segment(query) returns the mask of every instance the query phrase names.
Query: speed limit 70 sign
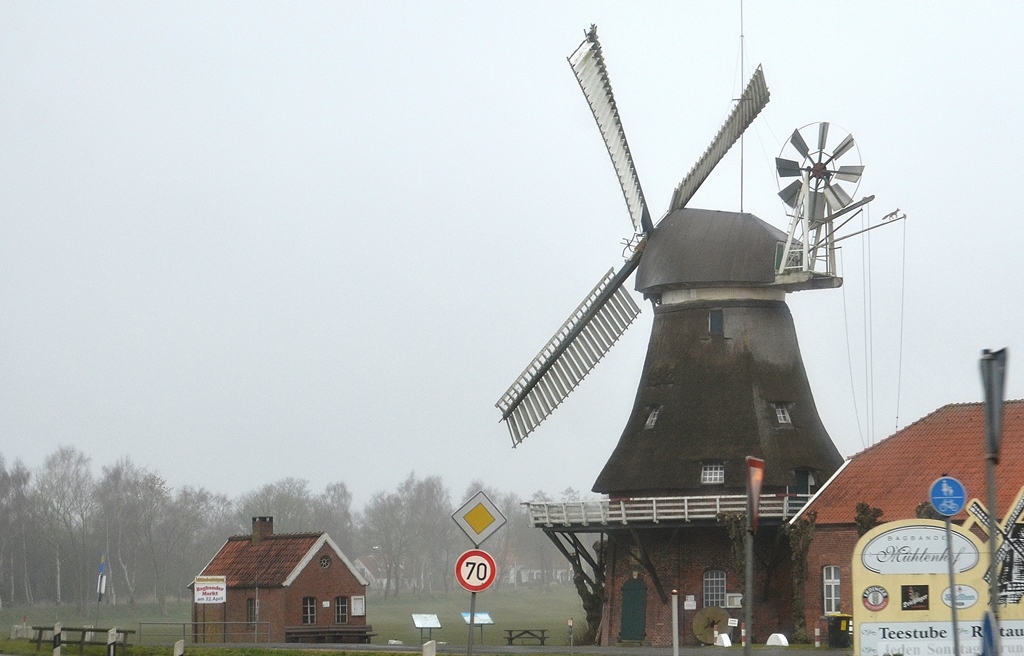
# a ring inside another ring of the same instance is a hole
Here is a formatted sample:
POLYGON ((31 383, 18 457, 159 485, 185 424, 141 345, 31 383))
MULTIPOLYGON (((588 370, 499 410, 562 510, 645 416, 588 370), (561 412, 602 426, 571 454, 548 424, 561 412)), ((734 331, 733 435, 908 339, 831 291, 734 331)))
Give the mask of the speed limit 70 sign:
POLYGON ((485 551, 478 549, 471 549, 462 554, 458 559, 455 568, 456 578, 462 587, 471 592, 483 591, 492 585, 496 577, 497 573, 495 562, 492 556, 485 551))

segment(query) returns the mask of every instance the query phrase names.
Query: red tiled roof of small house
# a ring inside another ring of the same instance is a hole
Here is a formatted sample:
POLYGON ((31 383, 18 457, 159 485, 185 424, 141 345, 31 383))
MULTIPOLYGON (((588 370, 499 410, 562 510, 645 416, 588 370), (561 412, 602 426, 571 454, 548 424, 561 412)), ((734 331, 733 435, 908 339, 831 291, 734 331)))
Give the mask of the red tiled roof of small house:
MULTIPOLYGON (((915 518, 915 507, 928 500, 930 485, 942 475, 952 476, 962 482, 969 498, 977 498, 987 505, 984 403, 963 403, 946 405, 872 446, 851 457, 805 509, 817 511, 817 524, 852 524, 857 503, 865 502, 884 511, 881 521, 915 518)), ((1024 400, 1005 401, 999 464, 996 468, 997 512, 1001 517, 1024 484, 1024 400)), ((966 518, 963 511, 954 521, 966 518)))

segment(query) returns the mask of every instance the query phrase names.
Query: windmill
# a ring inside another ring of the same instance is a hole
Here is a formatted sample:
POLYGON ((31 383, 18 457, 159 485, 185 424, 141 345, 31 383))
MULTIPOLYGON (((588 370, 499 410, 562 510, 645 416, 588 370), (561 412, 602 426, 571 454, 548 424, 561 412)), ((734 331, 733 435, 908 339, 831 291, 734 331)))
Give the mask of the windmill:
MULTIPOLYGON (((629 256, 622 268, 609 270, 496 403, 517 447, 571 392, 619 338, 641 310, 623 285, 636 270, 635 288, 653 303, 655 315, 650 343, 633 410, 617 446, 593 488, 617 496, 664 495, 698 487, 710 481, 742 489, 745 455, 767 458, 766 486, 804 485, 836 470, 842 459, 818 418, 798 349, 794 325, 784 298, 788 291, 841 285, 834 272, 787 268, 783 251, 800 247, 819 226, 806 221, 785 233, 749 214, 688 208, 689 200, 770 99, 763 73, 759 66, 714 139, 674 191, 667 211, 656 224, 652 219, 635 168, 615 102, 595 26, 568 60, 598 125, 616 172, 636 235, 629 256)), ((801 179, 814 179, 801 170, 801 179)))

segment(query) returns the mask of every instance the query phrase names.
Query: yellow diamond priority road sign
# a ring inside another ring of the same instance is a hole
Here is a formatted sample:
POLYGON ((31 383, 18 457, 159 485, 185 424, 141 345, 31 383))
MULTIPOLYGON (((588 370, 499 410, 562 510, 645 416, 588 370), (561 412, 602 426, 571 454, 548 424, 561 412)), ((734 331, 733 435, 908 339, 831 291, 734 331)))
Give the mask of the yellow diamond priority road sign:
POLYGON ((454 520, 477 547, 506 523, 506 519, 484 492, 480 491, 459 508, 452 516, 454 520))

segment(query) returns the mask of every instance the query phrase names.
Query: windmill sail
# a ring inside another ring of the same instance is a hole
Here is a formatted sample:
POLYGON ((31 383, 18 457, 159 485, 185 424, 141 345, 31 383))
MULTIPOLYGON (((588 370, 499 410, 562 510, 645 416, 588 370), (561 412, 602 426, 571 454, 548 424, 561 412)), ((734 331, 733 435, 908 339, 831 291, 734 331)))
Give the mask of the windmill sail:
POLYGON ((636 232, 650 232, 653 226, 617 109, 600 45, 597 38, 596 26, 592 26, 586 39, 568 59, 596 120, 617 175, 636 232))
POLYGON ((544 420, 572 391, 614 344, 639 313, 640 309, 622 284, 636 267, 639 258, 635 257, 616 274, 612 268, 601 280, 494 406, 501 410, 515 447, 544 420))
POLYGON ((758 67, 733 110, 705 152, 676 189, 670 207, 670 212, 683 208, 719 162, 769 101, 770 96, 761 67, 758 67))

